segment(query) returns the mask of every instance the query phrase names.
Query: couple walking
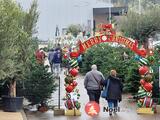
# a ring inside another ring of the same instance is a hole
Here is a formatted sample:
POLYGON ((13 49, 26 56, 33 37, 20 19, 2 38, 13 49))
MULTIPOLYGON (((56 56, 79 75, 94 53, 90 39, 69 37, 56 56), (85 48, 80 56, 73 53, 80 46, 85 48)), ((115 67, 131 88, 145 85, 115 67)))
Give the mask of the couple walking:
MULTIPOLYGON (((105 79, 103 75, 100 71, 97 70, 97 66, 96 65, 92 65, 91 67, 91 71, 87 72, 84 80, 84 85, 87 91, 88 96, 90 101, 94 101, 98 103, 99 105, 99 101, 101 94, 101 90, 102 90, 101 86, 107 87, 107 97, 105 99, 107 100, 109 109, 116 109, 118 106, 118 102, 120 102, 122 98, 121 99, 122 90, 123 86, 119 78, 116 76, 117 74, 116 70, 112 70, 110 71, 110 75, 105 79)), ((112 115, 112 111, 109 111, 109 115, 112 115)))

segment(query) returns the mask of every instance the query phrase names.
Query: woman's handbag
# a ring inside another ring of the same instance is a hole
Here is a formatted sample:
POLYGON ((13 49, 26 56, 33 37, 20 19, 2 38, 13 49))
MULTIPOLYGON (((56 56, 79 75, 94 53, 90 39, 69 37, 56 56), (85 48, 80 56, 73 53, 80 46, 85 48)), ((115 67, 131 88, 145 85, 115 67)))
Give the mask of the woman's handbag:
POLYGON ((103 98, 107 98, 108 93, 108 89, 110 81, 110 79, 107 80, 107 85, 103 91, 102 90, 101 97, 103 98))

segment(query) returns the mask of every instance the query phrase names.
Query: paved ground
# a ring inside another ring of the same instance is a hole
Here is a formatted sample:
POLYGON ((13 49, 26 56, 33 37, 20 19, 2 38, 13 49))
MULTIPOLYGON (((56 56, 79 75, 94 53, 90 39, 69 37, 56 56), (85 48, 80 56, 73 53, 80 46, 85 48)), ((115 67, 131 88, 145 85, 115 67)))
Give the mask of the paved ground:
POLYGON ((0 111, 0 120, 24 120, 21 112, 3 112, 1 109, 0 111))
MULTIPOLYGON (((119 104, 120 106, 120 112, 117 113, 117 114, 110 117, 107 112, 103 112, 103 107, 107 107, 106 102, 105 100, 101 98, 100 102, 101 106, 101 110, 99 115, 93 118, 87 115, 84 110, 85 105, 88 101, 88 97, 84 88, 83 83, 83 76, 78 76, 77 80, 78 84, 78 88, 80 88, 80 96, 81 94, 79 101, 81 102, 81 106, 82 106, 80 110, 81 110, 82 115, 80 116, 70 116, 72 117, 64 116, 55 116, 53 115, 53 111, 51 110, 45 113, 35 112, 31 112, 27 111, 26 113, 28 120, 160 120, 160 115, 157 114, 153 115, 138 115, 136 112, 136 107, 135 102, 132 101, 132 102, 127 99, 128 95, 123 95, 123 101, 119 104)), ((64 76, 62 73, 61 78, 61 98, 63 98, 64 94, 64 85, 63 87, 64 82, 63 81, 64 76)), ((57 92, 53 94, 53 99, 58 97, 57 92)), ((61 103, 63 109, 64 107, 64 101, 61 100, 61 103)), ((58 102, 54 101, 54 104, 58 102)), ((56 98, 55 100, 57 100, 56 98)))
MULTIPOLYGON (((84 78, 84 76, 79 76, 77 77, 78 87, 80 91, 80 95, 81 95, 79 100, 81 103, 81 108, 80 110, 82 114, 81 116, 55 116, 53 115, 53 111, 51 110, 45 113, 36 112, 26 111, 26 115, 28 119, 29 120, 160 120, 160 114, 148 115, 138 115, 136 112, 136 106, 135 102, 131 101, 130 101, 127 99, 129 95, 123 95, 123 99, 121 103, 119 104, 120 108, 120 113, 119 111, 116 115, 110 116, 109 116, 108 112, 103 112, 103 107, 107 107, 106 101, 105 100, 101 98, 100 100, 100 104, 101 110, 98 116, 94 117, 94 118, 89 116, 85 113, 84 108, 86 104, 88 101, 88 96, 85 89, 84 88, 83 84, 84 78)), ((61 89, 61 98, 63 98, 65 93, 64 82, 64 75, 62 71, 61 78, 61 86, 60 91, 61 89)), ((53 101, 52 104, 57 105, 58 101, 58 91, 56 91, 52 96, 53 101)), ((64 106, 64 102, 62 99, 61 101, 61 108, 65 108, 64 106)), ((46 64, 48 63, 47 61, 46 64)))

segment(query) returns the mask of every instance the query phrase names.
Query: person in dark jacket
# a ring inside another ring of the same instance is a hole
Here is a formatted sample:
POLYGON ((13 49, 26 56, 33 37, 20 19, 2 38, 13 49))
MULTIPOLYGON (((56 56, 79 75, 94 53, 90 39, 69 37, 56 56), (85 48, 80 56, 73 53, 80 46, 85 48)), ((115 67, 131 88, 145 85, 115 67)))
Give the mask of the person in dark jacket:
POLYGON ((98 72, 97 67, 96 65, 92 65, 91 69, 92 69, 91 71, 87 72, 84 80, 84 85, 87 91, 88 97, 89 95, 89 100, 92 101, 94 101, 98 103, 99 104, 100 95, 101 93, 101 89, 100 87, 102 83, 103 80, 104 82, 104 78, 103 75, 99 70, 98 72))
POLYGON ((109 115, 112 115, 112 111, 113 111, 115 112, 118 108, 118 101, 119 103, 122 99, 122 92, 123 86, 120 79, 116 76, 117 74, 116 70, 111 70, 110 73, 109 77, 103 82, 104 86, 106 87, 108 83, 108 79, 109 81, 107 96, 106 101, 107 99, 109 110, 110 108, 109 112, 109 115))
POLYGON ((53 60, 54 67, 53 68, 53 73, 56 74, 57 78, 59 76, 60 72, 60 65, 62 61, 62 57, 61 52, 59 49, 56 49, 54 53, 53 60))

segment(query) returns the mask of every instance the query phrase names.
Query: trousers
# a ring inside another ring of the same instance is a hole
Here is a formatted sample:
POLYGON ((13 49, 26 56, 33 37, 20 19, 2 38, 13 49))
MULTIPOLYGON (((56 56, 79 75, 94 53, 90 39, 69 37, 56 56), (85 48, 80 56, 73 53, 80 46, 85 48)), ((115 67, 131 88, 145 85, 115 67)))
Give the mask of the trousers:
POLYGON ((87 90, 87 95, 88 93, 89 99, 90 101, 94 101, 98 103, 99 105, 100 93, 101 95, 101 90, 87 90))

